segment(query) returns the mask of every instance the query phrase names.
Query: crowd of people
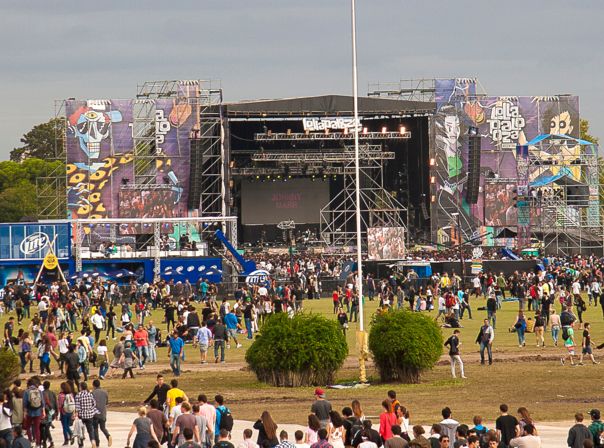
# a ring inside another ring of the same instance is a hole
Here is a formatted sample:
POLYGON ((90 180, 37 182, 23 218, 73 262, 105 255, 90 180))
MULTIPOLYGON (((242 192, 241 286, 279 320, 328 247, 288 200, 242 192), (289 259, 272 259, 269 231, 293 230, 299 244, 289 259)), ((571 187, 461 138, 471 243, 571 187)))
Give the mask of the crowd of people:
MULTIPOLYGON (((359 400, 353 400, 339 412, 329 402, 323 389, 315 388, 315 401, 311 404, 306 426, 289 434, 284 430, 280 431, 270 412, 265 410, 254 423, 242 431, 242 441, 237 448, 516 448, 541 448, 541 441, 537 424, 526 407, 519 407, 514 416, 506 404, 499 405, 499 415, 490 429, 485 425, 481 416, 475 414, 470 425, 455 420, 452 410, 448 407, 442 409, 440 420, 431 424, 428 431, 422 424, 411 425, 411 410, 400 402, 395 391, 390 389, 381 404, 381 413, 374 417, 365 415, 359 400)), ((69 379, 60 383, 59 392, 55 393, 49 381, 32 376, 23 389, 21 380, 17 380, 0 397, 0 448, 31 448, 31 446, 49 448, 55 445, 51 429, 60 421, 64 447, 76 444, 81 448, 87 439, 93 448, 99 448, 103 437, 109 447, 113 444, 107 410, 109 395, 98 379, 94 379, 91 390, 86 382, 77 383, 69 379)), ((162 375, 157 375, 156 385, 138 409, 127 436, 126 446, 136 448, 212 448, 235 448, 232 442, 234 423, 233 415, 223 396, 218 393, 211 401, 205 393, 189 397, 174 377, 168 385, 162 375)), ((599 409, 591 409, 588 414, 591 421, 588 425, 582 412, 574 415, 575 423, 569 430, 565 446, 572 448, 590 448, 602 446, 604 425, 599 409)))
MULTIPOLYGON (((100 381, 118 375, 123 378, 134 377, 135 370, 157 361, 157 347, 166 345, 174 378, 171 386, 157 383, 161 391, 176 390, 187 343, 199 352, 199 364, 213 361, 207 354, 212 350, 214 363, 225 362, 226 348, 241 348, 240 338, 252 339, 263 319, 274 313, 294 313, 302 309, 304 300, 321 297, 320 274, 328 268, 332 274, 339 261, 333 259, 333 265, 299 259, 293 264, 295 275, 289 282, 239 287, 229 299, 219 297, 217 286, 201 278, 196 284, 163 281, 140 285, 133 281, 125 287, 103 279, 90 279, 66 288, 58 284, 8 285, 0 291, 0 315, 8 314, 3 333, 4 344, 20 356, 22 373, 38 374, 28 379, 26 389, 21 390, 18 383, 2 396, 3 425, 10 421, 12 446, 22 448, 23 432, 15 422, 20 413, 14 400, 23 400, 22 425, 31 439, 47 448, 52 443, 47 425, 72 413, 63 426, 65 441, 82 440, 84 431, 98 447, 98 430, 111 439, 95 412, 77 411, 91 408, 91 396, 100 395, 100 381), (66 381, 60 385, 61 392, 53 400, 49 381, 43 378, 53 376, 52 360, 66 381), (151 315, 152 310, 161 310, 162 325, 156 325, 151 315), (90 392, 86 383, 96 376, 90 392), (98 368, 98 375, 90 374, 93 367, 98 368), (55 407, 45 411, 48 401, 55 407)), ((596 257, 546 258, 540 270, 507 274, 491 272, 479 273, 463 281, 457 272, 434 273, 429 279, 420 279, 413 269, 379 279, 370 274, 363 279, 366 300, 379 302, 379 312, 404 307, 416 312, 432 312, 441 325, 455 330, 445 344, 450 356, 452 375, 464 377, 460 338, 463 318, 472 319, 472 301, 480 297, 485 317, 477 337, 482 365, 493 362, 492 346, 497 332, 497 312, 506 300, 518 303, 517 319, 503 330, 517 333, 519 347, 526 347, 526 333, 534 333, 537 347, 561 344, 565 351, 561 363, 582 364, 585 359, 597 364, 590 324, 582 319, 587 307, 600 307, 604 317, 604 302, 602 260, 596 257), (582 331, 580 347, 575 334, 576 329, 582 331), (544 335, 551 333, 551 343, 544 335)), ((358 435, 347 440, 345 430, 337 431, 356 413, 313 412, 319 421, 315 439, 295 434, 292 442, 308 443, 316 448, 340 448, 339 439, 346 445, 374 448, 371 443, 389 448, 425 446, 422 437, 435 447, 432 439, 453 444, 463 439, 463 443, 454 446, 540 446, 530 442, 537 434, 534 424, 528 423, 505 434, 497 427, 488 440, 472 430, 480 427, 480 421, 473 427, 448 432, 446 418, 425 437, 420 426, 409 427, 407 411, 401 406, 380 420, 379 440, 372 431, 369 418, 360 425, 358 435)), ((147 401, 151 409, 142 408, 131 432, 138 448, 163 441, 164 432, 147 421, 156 409, 165 417, 169 428, 164 442, 177 446, 190 443, 207 446, 203 434, 211 434, 219 448, 228 448, 228 431, 214 425, 199 426, 192 434, 184 427, 171 427, 178 416, 170 415, 175 407, 191 422, 202 416, 203 400, 191 401, 185 396, 168 398, 158 392, 147 401)), ((359 302, 353 273, 349 273, 344 282, 332 292, 334 310, 344 332, 358 318, 359 302)), ((289 439, 274 436, 270 415, 264 415, 254 427, 277 445, 288 448, 289 439)), ((275 272, 276 266, 291 270, 292 260, 288 257, 273 265, 270 259, 262 260, 260 266, 275 272)), ((573 436, 580 440, 582 416, 577 413, 573 436)), ((7 428, 0 425, 0 439, 8 441, 7 428)), ((592 420, 597 415, 592 425, 598 425, 599 412, 592 410, 592 420)), ((324 406, 319 392, 316 409, 324 406)), ((216 397, 217 409, 223 406, 216 397)))

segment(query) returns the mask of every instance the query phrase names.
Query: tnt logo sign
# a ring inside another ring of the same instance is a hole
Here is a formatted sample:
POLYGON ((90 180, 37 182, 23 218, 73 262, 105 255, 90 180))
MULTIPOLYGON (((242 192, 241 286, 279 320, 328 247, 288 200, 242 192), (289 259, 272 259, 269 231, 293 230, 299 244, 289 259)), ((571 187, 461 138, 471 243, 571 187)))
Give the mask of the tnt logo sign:
POLYGON ((20 244, 20 251, 25 255, 30 255, 40 251, 47 246, 51 242, 47 234, 41 232, 37 232, 30 235, 23 240, 20 244))

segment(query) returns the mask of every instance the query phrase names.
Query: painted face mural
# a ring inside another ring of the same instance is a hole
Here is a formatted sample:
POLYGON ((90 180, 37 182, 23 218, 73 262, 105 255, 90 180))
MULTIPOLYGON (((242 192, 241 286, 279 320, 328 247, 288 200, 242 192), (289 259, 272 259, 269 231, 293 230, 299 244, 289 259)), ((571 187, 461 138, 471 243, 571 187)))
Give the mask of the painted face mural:
POLYGON ((69 121, 70 127, 74 134, 79 140, 80 148, 89 159, 98 159, 100 155, 101 141, 109 137, 111 129, 111 123, 122 122, 122 114, 118 111, 111 111, 105 112, 99 108, 95 110, 94 107, 82 106, 69 116, 69 121))

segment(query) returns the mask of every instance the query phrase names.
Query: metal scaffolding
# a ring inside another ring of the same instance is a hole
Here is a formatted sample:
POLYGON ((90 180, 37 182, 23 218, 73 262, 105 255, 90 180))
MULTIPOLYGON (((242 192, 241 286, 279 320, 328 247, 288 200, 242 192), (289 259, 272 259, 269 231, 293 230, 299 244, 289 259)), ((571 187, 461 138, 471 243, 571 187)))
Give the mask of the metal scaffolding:
POLYGON ((57 219, 65 219, 67 215, 67 198, 66 194, 67 176, 65 167, 66 159, 66 132, 67 120, 65 116, 65 101, 55 101, 55 124, 54 128, 55 138, 54 156, 50 161, 57 161, 61 163, 43 176, 36 178, 37 214, 38 219, 48 220, 57 219))
MULTIPOLYGON (((384 173, 382 159, 374 156, 374 152, 379 145, 360 145, 360 174, 361 184, 360 188, 362 233, 365 241, 367 237, 367 229, 371 227, 401 227, 407 229, 404 216, 407 212, 406 208, 384 188, 384 173)), ((338 247, 356 247, 355 173, 354 175, 355 160, 353 156, 343 161, 344 174, 342 190, 321 210, 320 223, 320 229, 321 237, 327 245, 338 247)), ((346 147, 345 151, 351 152, 352 148, 346 147)))
MULTIPOLYGON (((596 145, 570 137, 562 136, 550 136, 533 145, 527 146, 527 159, 517 158, 519 178, 518 192, 522 192, 520 176, 522 165, 526 163, 527 173, 530 178, 526 208, 530 217, 530 236, 542 241, 545 254, 560 255, 602 253, 604 235, 601 209, 599 203, 598 150, 596 145), (539 182, 539 179, 551 177, 551 182, 539 182)), ((518 242, 519 247, 527 246, 528 239, 526 235, 518 242)), ((519 204, 519 231, 521 209, 519 204)))

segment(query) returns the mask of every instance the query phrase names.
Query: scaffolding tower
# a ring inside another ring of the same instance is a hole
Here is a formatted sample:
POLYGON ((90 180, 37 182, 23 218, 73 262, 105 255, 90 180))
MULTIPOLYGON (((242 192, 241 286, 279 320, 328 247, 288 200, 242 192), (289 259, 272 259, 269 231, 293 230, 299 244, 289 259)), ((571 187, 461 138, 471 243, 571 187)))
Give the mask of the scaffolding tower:
MULTIPOLYGON (((359 146, 360 190, 361 230, 363 241, 367 240, 367 229, 373 227, 399 227, 404 229, 407 235, 406 216, 407 210, 393 195, 384 188, 384 174, 383 163, 388 153, 381 151, 381 145, 363 144, 359 146)), ((356 210, 355 193, 356 189, 355 166, 355 158, 350 156, 342 160, 343 166, 343 189, 320 211, 320 231, 321 237, 326 244, 337 248, 356 246, 356 210)), ((343 153, 354 154, 354 149, 348 146, 343 153)))
MULTIPOLYGON (((520 182, 521 164, 526 164, 530 181, 527 201, 530 211, 530 237, 543 241, 544 254, 563 255, 601 253, 604 234, 602 230, 602 216, 599 202, 598 149, 594 144, 571 137, 558 136, 541 136, 535 144, 526 146, 527 154, 525 161, 518 157, 519 169, 519 192, 521 191, 520 182), (551 182, 542 180, 551 178, 551 182)), ((526 246, 528 237, 524 237, 518 244, 520 248, 526 246)), ((519 231, 520 229, 520 205, 519 207, 519 231)))
POLYGON ((55 101, 54 134, 54 150, 53 157, 48 161, 56 161, 60 163, 43 176, 37 177, 36 182, 37 208, 37 215, 38 219, 44 220, 65 219, 67 215, 67 198, 66 194, 67 176, 65 165, 66 163, 66 139, 67 119, 65 115, 65 101, 55 101))

